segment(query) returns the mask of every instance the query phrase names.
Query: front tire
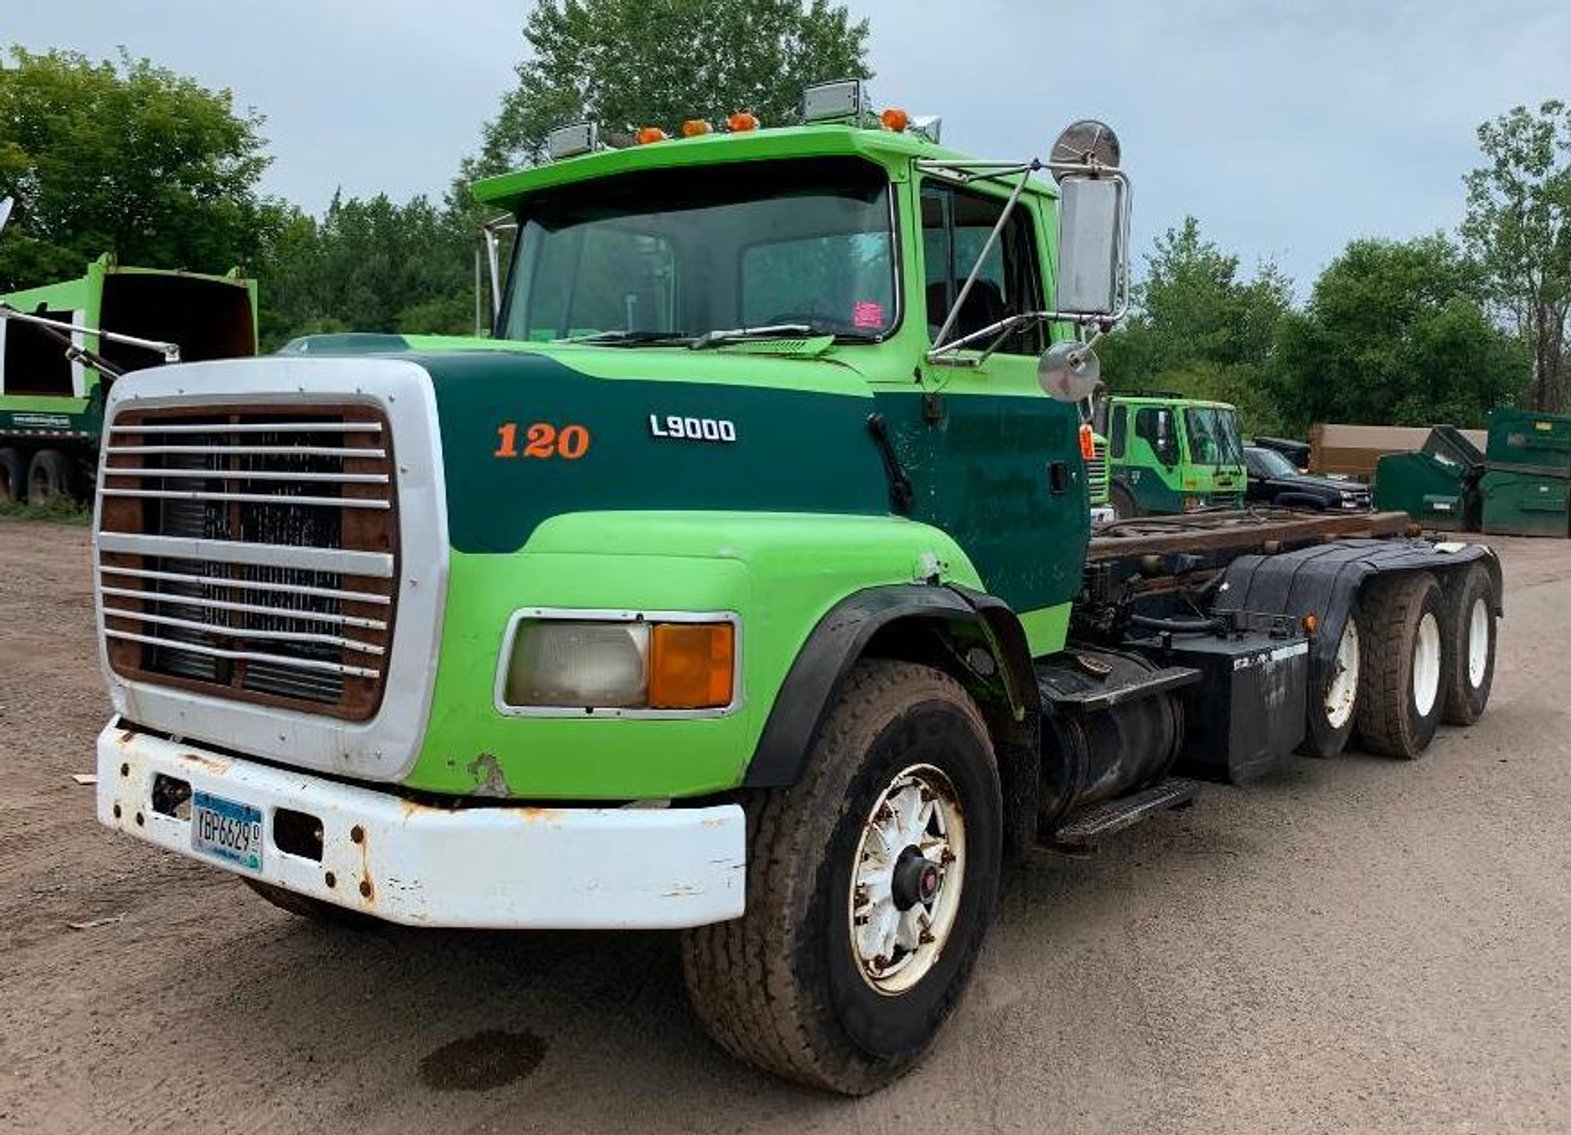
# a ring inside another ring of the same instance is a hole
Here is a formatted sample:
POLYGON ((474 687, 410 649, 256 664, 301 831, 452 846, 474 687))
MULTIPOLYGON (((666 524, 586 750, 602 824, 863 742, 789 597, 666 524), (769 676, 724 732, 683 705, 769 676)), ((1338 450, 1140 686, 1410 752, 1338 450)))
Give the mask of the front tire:
POLYGON ((1446 632, 1446 608, 1442 591, 1432 574, 1420 572, 1375 579, 1365 587, 1361 604, 1366 623, 1361 655, 1363 689, 1357 712, 1357 729, 1364 746, 1371 752, 1407 759, 1418 758, 1431 742, 1441 720, 1444 703, 1444 678, 1450 666, 1450 646, 1446 632))
POLYGON ((683 937, 684 970, 694 1010, 710 1034, 733 1055, 780 1076, 830 1091, 860 1096, 892 1082, 919 1061, 959 1001, 988 929, 996 900, 1002 845, 1002 807, 997 769, 985 722, 962 686, 941 671, 907 662, 872 660, 857 664, 816 740, 801 781, 768 794, 751 818, 747 908, 742 918, 689 931, 683 937))
POLYGON ((1132 493, 1122 485, 1115 484, 1110 487, 1109 494, 1109 503, 1117 520, 1135 519, 1141 516, 1141 511, 1132 493))
POLYGON ((382 924, 378 920, 369 915, 310 896, 297 893, 267 882, 242 876, 241 881, 255 893, 274 906, 295 916, 319 923, 355 929, 366 929, 382 924))

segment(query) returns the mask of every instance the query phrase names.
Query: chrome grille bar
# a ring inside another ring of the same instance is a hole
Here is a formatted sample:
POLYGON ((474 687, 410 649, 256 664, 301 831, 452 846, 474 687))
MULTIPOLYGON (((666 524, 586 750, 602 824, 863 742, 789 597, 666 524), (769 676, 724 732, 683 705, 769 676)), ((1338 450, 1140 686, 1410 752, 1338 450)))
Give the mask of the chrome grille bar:
MULTIPOLYGON (((120 598, 129 598, 171 606, 187 606, 265 615, 305 622, 313 622, 382 631, 387 629, 388 623, 383 620, 325 612, 320 612, 272 605, 244 603, 182 595, 174 592, 154 591, 105 586, 100 589, 103 594, 120 598)), ((202 581, 210 586, 227 589, 233 583, 220 577, 207 577, 202 581)))
MULTIPOLYGON (((171 582, 223 587, 229 589, 295 594, 390 606, 390 597, 374 593, 358 592, 311 586, 233 579, 223 576, 210 576, 114 566, 104 564, 99 567, 102 573, 171 582)), ((150 593, 134 592, 139 595, 150 593)))
POLYGON ((366 499, 304 496, 277 494, 223 492, 189 489, 114 489, 105 487, 100 494, 107 497, 202 501, 222 501, 260 503, 278 503, 292 505, 354 508, 383 510, 390 509, 391 503, 384 499, 366 499))
MULTIPOLYGON (((251 456, 328 457, 380 460, 388 457, 385 449, 324 446, 281 446, 259 445, 226 446, 218 445, 136 445, 132 446, 109 446, 103 451, 109 455, 162 455, 166 454, 223 456, 238 455, 251 456)), ((207 434, 224 432, 222 427, 208 427, 207 434)))
POLYGON ((376 655, 385 654, 385 647, 342 636, 303 632, 256 629, 211 623, 106 606, 103 611, 105 616, 205 632, 222 637, 240 637, 271 641, 302 643, 339 647, 361 653, 376 655))
POLYGON ((391 554, 330 548, 256 543, 106 531, 99 533, 98 542, 102 551, 190 560, 204 560, 230 564, 263 566, 389 579, 394 575, 394 558, 391 554))
POLYGON ((190 423, 152 423, 137 425, 113 425, 110 433, 133 434, 189 434, 302 433, 383 433, 383 425, 378 422, 335 421, 306 423, 296 422, 190 423))
POLYGON ((296 658, 253 651, 232 650, 106 628, 104 634, 109 638, 140 643, 227 660, 261 662, 293 668, 374 679, 380 677, 380 670, 309 659, 296 658))
POLYGON ((107 476, 184 478, 323 483, 342 484, 390 484, 390 475, 378 473, 294 472, 272 470, 234 471, 217 468, 181 469, 154 467, 106 467, 104 471, 107 476))

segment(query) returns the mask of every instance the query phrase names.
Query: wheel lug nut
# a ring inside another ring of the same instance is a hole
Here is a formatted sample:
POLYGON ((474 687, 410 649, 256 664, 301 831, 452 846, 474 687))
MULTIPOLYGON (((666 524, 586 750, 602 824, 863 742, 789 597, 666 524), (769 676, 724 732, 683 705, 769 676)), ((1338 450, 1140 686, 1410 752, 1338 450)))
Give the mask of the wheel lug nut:
POLYGON ((887 968, 890 963, 887 956, 881 954, 874 957, 872 961, 873 968, 880 970, 887 968))
POLYGON ((935 941, 935 937, 929 930, 924 928, 919 934, 918 942, 923 945, 930 944, 935 941))

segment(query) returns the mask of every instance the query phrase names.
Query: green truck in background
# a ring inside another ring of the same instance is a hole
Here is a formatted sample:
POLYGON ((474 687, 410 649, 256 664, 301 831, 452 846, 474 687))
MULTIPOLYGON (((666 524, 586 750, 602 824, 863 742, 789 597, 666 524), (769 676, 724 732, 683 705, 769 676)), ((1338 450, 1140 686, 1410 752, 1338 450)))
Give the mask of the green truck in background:
POLYGON ((237 269, 220 276, 120 266, 107 253, 91 263, 80 278, 0 295, 0 500, 45 504, 55 497, 91 499, 107 392, 118 374, 171 361, 197 361, 255 355, 257 349, 256 284, 237 269))
MULTIPOLYGON (((94 542, 100 659, 115 712, 97 741, 97 819, 118 832, 233 873, 273 904, 305 917, 430 927, 677 929, 693 1012, 726 1051, 781 1076, 840 1093, 870 1093, 916 1065, 962 998, 995 910, 1005 858, 1036 844, 1081 854, 1118 829, 1191 800, 1196 777, 1241 783, 1279 766, 1295 750, 1332 757, 1358 732, 1366 750, 1417 757, 1444 722, 1471 723, 1489 699, 1501 575, 1488 548, 1399 539, 1406 517, 1350 516, 1163 520, 1165 531, 1091 537, 1086 402, 1098 385, 1093 344, 1128 308, 1129 185, 1112 131, 1093 121, 1070 126, 1045 158, 981 161, 939 144, 937 122, 869 108, 860 81, 808 90, 801 125, 763 129, 748 113, 607 149, 588 123, 552 132, 550 163, 478 182, 473 192, 517 226, 492 338, 346 335, 299 340, 279 356, 157 367, 125 377, 108 394, 94 542)), ((1212 499, 1235 436, 1218 406, 1190 419, 1169 406, 1171 442, 1215 472, 1198 493, 1212 499)))
POLYGON ((1243 503, 1248 483, 1235 409, 1231 405, 1164 394, 1108 396, 1098 403, 1098 427, 1108 438, 1111 507, 1118 518, 1186 513, 1204 509, 1239 509, 1243 503))

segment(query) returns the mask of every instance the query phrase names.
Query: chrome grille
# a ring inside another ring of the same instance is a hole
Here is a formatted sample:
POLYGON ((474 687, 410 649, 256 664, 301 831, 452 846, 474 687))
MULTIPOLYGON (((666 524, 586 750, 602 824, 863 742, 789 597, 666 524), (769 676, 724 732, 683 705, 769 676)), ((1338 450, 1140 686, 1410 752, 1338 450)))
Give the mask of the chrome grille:
POLYGON ((1091 497, 1096 500, 1106 495, 1108 484, 1107 449, 1106 444, 1099 440, 1094 442, 1092 458, 1085 462, 1087 483, 1091 497))
POLYGON ((99 577, 105 635, 113 668, 125 677, 247 700, 287 705, 356 720, 372 715, 380 701, 396 606, 396 501, 389 430, 379 414, 361 407, 343 407, 288 414, 269 407, 243 410, 137 411, 121 414, 110 427, 100 490, 99 577))

